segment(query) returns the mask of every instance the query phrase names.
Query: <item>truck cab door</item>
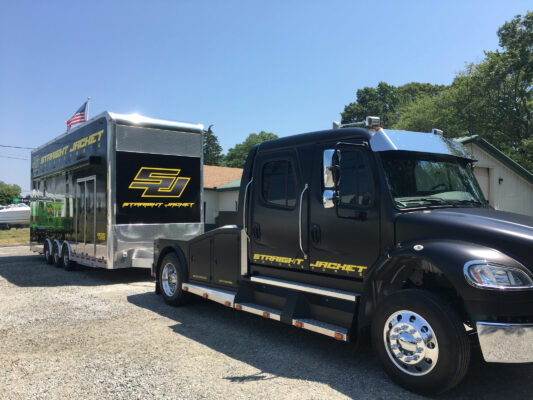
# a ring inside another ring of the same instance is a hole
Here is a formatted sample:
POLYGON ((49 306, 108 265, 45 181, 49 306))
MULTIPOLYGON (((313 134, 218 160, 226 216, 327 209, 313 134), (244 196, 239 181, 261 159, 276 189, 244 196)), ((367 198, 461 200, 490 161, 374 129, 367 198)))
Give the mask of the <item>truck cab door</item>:
POLYGON ((334 143, 317 146, 314 157, 310 199, 309 228, 309 243, 310 271, 331 275, 363 279, 371 265, 378 259, 380 249, 378 188, 374 174, 372 153, 363 146, 351 145, 340 146, 334 143), (336 155, 336 162, 339 167, 336 191, 326 187, 324 175, 325 152, 336 155), (332 192, 335 198, 330 199, 332 192))
POLYGON ((259 153, 254 163, 253 178, 253 186, 250 204, 251 208, 249 230, 251 250, 249 256, 250 263, 266 266, 290 269, 302 270, 308 268, 308 263, 300 249, 300 229, 299 225, 300 205, 300 194, 303 189, 296 150, 284 150, 273 152, 259 153))

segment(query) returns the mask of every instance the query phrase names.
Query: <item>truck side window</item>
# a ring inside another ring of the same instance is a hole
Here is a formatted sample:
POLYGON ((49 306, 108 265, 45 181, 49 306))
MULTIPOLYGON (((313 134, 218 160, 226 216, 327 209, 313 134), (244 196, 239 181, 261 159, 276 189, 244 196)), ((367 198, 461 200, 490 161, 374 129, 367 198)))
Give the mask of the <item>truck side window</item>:
POLYGON ((341 163, 339 192, 340 202, 340 206, 367 207, 371 206, 373 195, 372 183, 368 164, 362 151, 343 151, 341 155, 341 163))
POLYGON ((263 166, 262 175, 262 195, 265 202, 276 205, 286 207, 294 207, 296 204, 296 193, 294 172, 290 161, 286 160, 278 160, 265 163, 263 166))

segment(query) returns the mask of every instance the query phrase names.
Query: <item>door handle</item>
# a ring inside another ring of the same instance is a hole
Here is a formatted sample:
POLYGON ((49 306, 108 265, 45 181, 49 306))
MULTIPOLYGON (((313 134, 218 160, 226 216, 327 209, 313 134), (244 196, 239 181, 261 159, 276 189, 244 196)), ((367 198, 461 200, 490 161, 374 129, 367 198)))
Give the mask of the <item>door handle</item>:
POLYGON ((260 239, 261 237, 261 231, 260 224, 256 223, 254 223, 252 230, 253 237, 256 239, 260 239))
POLYGON ((313 242, 314 243, 319 244, 321 241, 321 231, 319 225, 315 224, 314 223, 311 229, 311 239, 313 242))
POLYGON ((305 260, 307 260, 308 256, 306 252, 304 251, 302 241, 302 207, 303 197, 305 193, 308 189, 309 187, 307 183, 306 183, 300 195, 299 210, 299 243, 300 249, 303 255, 305 260))

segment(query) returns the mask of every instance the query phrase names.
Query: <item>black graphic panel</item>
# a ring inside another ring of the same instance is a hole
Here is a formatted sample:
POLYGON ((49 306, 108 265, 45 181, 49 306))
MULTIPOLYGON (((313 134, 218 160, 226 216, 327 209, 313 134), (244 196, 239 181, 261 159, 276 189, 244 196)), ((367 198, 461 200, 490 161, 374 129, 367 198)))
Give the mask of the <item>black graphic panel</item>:
POLYGON ((117 152, 116 172, 117 205, 116 224, 141 223, 181 223, 200 222, 200 157, 191 157, 123 152, 117 152))

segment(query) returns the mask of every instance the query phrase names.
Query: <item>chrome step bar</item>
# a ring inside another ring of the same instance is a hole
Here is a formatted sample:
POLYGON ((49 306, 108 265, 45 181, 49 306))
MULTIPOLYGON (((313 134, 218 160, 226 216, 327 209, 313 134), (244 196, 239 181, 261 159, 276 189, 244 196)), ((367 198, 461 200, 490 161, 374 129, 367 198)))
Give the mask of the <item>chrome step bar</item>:
POLYGON ((326 288, 302 283, 282 280, 275 278, 256 276, 251 276, 250 279, 252 282, 261 283, 268 285, 281 287, 315 294, 346 300, 356 302, 359 297, 358 293, 326 288))
POLYGON ((244 311, 267 318, 275 320, 280 322, 281 316, 281 310, 274 309, 269 307, 253 303, 235 303, 235 309, 244 311))
POLYGON ((345 328, 313 319, 295 319, 292 321, 292 325, 297 327, 335 338, 335 339, 346 342, 348 340, 347 338, 348 330, 345 328))
POLYGON ((186 282, 182 284, 182 290, 191 293, 198 295, 202 297, 227 306, 233 308, 234 305, 235 293, 233 292, 202 286, 186 282))

